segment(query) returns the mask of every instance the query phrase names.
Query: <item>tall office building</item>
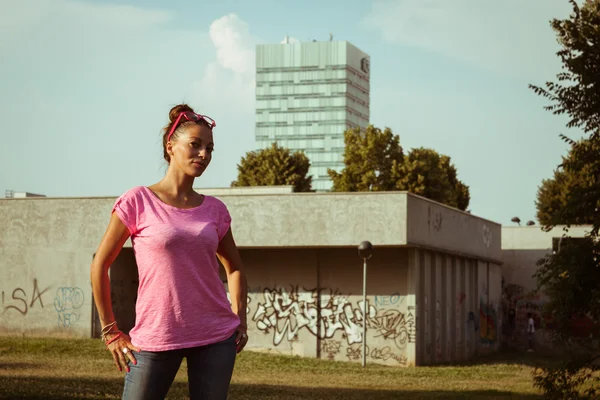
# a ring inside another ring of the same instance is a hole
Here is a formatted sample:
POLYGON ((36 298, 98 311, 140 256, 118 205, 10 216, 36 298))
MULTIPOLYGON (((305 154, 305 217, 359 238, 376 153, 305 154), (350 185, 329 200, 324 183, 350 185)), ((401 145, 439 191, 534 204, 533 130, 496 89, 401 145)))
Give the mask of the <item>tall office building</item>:
POLYGON ((331 190, 332 183, 327 173, 328 167, 337 171, 343 170, 344 131, 353 127, 366 128, 369 122, 369 101, 370 97, 369 72, 370 60, 368 55, 346 41, 308 42, 290 43, 285 39, 283 44, 258 45, 256 50, 256 124, 255 135, 258 148, 267 148, 275 141, 281 146, 304 151, 311 162, 310 173, 313 177, 313 189, 320 191, 331 190))

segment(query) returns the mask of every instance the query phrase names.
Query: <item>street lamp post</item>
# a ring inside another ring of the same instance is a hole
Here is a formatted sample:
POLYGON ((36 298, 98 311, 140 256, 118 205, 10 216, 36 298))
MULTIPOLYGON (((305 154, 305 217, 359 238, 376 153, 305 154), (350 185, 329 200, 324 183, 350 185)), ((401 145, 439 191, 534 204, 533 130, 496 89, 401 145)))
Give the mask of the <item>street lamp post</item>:
POLYGON ((366 329, 368 313, 367 306, 366 295, 367 273, 367 260, 372 256, 373 250, 373 245, 368 241, 364 241, 359 244, 358 249, 359 256, 363 259, 363 333, 362 337, 363 341, 362 358, 362 367, 364 368, 366 365, 366 329))

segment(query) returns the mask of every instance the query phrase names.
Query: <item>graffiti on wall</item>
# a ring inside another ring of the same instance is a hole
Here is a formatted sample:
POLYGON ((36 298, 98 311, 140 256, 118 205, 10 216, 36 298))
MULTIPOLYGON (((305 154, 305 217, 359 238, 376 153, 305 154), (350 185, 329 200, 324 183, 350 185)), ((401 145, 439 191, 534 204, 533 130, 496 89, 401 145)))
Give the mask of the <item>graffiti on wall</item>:
POLYGON ((16 312, 24 316, 27 315, 30 309, 39 304, 40 309, 45 307, 42 298, 42 296, 50 287, 40 290, 38 285, 38 281, 34 278, 32 283, 32 287, 31 291, 27 292, 26 288, 17 287, 12 290, 7 292, 3 291, 1 293, 2 305, 5 312, 11 311, 16 312))
POLYGON ((428 206, 428 222, 429 234, 431 234, 431 232, 432 228, 434 232, 438 232, 441 230, 443 222, 443 215, 441 211, 439 210, 432 210, 431 206, 428 206))
MULTIPOLYGON (((504 327, 503 332, 513 341, 524 341, 526 337, 527 324, 529 314, 533 319, 536 330, 543 331, 544 337, 548 340, 552 338, 552 331, 554 328, 555 324, 552 314, 545 309, 545 305, 547 301, 545 296, 538 292, 525 292, 522 286, 515 284, 506 284, 503 288, 503 317, 508 322, 502 326, 504 327)), ((582 317, 572 319, 572 335, 575 337, 588 337, 591 331, 593 324, 587 315, 582 317)))
POLYGON ((416 322, 414 316, 415 311, 415 307, 413 306, 409 306, 408 308, 408 312, 406 320, 406 321, 409 343, 415 343, 416 341, 416 322))
MULTIPOLYGON (((545 301, 540 294, 530 294, 528 295, 517 296, 515 299, 516 317, 516 325, 518 330, 526 331, 528 318, 528 314, 531 314, 534 320, 535 326, 539 328, 543 327, 546 328, 552 328, 546 324, 544 312, 543 312, 545 301)), ((550 323, 549 314, 548 319, 550 323)))
POLYGON ((348 298, 336 290, 324 289, 299 290, 298 286, 291 286, 289 290, 285 288, 264 289, 262 299, 257 300, 256 310, 252 318, 258 330, 273 337, 273 345, 277 346, 285 340, 290 341, 297 340, 300 332, 304 330, 324 341, 320 350, 329 356, 335 356, 337 344, 325 340, 333 339, 338 332, 347 345, 362 343, 363 339, 362 334, 364 322, 374 336, 388 341, 398 349, 404 349, 407 344, 415 340, 414 318, 396 309, 379 309, 367 301, 367 315, 364 319, 363 312, 364 304, 362 300, 352 303, 348 298))
MULTIPOLYGON (((250 304, 252 300, 250 294, 247 295, 246 310, 246 314, 250 314, 250 304)), ((231 299, 230 293, 227 290, 226 297, 227 295, 227 299, 230 305, 232 304, 231 299)), ((249 289, 248 293, 250 293, 251 293, 249 289)))
POLYGON ((488 248, 489 248, 492 242, 492 233, 488 226, 484 224, 483 223, 482 230, 482 240, 484 245, 488 248))
POLYGON ((403 303, 405 298, 398 293, 396 292, 389 296, 382 296, 380 295, 374 296, 374 299, 375 307, 387 306, 392 305, 399 305, 403 303))
POLYGON ((523 336, 527 328, 528 315, 531 314, 534 324, 537 329, 552 329, 553 325, 551 315, 544 312, 545 299, 541 294, 532 292, 526 293, 522 286, 514 284, 506 284, 503 289, 503 316, 507 321, 505 333, 514 339, 518 337, 523 336))
MULTIPOLYGON (((527 328, 528 315, 531 314, 534 321, 534 325, 537 330, 543 330, 549 340, 552 336, 551 332, 554 328, 555 324, 552 314, 545 309, 545 305, 547 301, 543 294, 536 292, 525 293, 522 287, 512 284, 506 286, 503 294, 504 298, 504 316, 509 321, 505 333, 515 340, 519 338, 523 339, 527 328)), ((593 323, 588 316, 574 317, 571 322, 571 334, 575 337, 583 338, 589 336, 593 328, 593 323)))
POLYGON ((337 354, 341 353, 342 342, 338 340, 325 339, 321 341, 321 354, 327 357, 324 357, 330 360, 334 360, 337 354))
MULTIPOLYGON (((388 361, 392 360, 399 365, 405 366, 407 363, 407 358, 403 355, 394 350, 390 346, 379 347, 375 347, 371 348, 368 346, 364 346, 366 347, 365 351, 366 357, 375 360, 388 361)), ((362 346, 357 344, 347 347, 346 351, 346 355, 349 361, 358 361, 362 359, 362 346)))
POLYGON ((367 322, 367 327, 376 331, 375 337, 381 337, 387 340, 392 340, 395 342, 397 349, 404 349, 411 340, 408 328, 408 319, 405 314, 395 309, 388 310, 381 310, 377 312, 376 316, 368 319, 367 322))
MULTIPOLYGON (((337 330, 343 330, 349 343, 361 342, 361 330, 357 322, 362 315, 346 301, 344 297, 334 293, 321 299, 321 304, 316 304, 319 300, 319 290, 299 291, 297 286, 288 290, 284 288, 273 289, 265 288, 263 292, 263 300, 258 302, 256 311, 252 319, 256 324, 257 329, 267 334, 273 332, 273 343, 276 347, 285 339, 289 341, 295 340, 301 330, 305 329, 314 335, 323 339, 332 338, 337 330), (323 301, 325 306, 321 311, 322 316, 319 318, 319 306, 323 306, 323 301)), ((374 307, 369 307, 369 312, 375 313, 374 307)))
POLYGON ((84 300, 84 293, 82 289, 78 287, 59 287, 57 290, 54 300, 54 306, 58 316, 58 323, 59 327, 70 327, 76 324, 80 318, 80 314, 79 309, 83 306, 84 300))
MULTIPOLYGON (((32 282, 31 289, 23 287, 17 287, 10 291, 1 291, 2 306, 5 313, 12 312, 25 316, 33 309, 37 307, 44 310, 45 306, 43 297, 52 286, 48 286, 41 290, 39 286, 38 280, 34 278, 32 282)), ((80 319, 80 314, 79 309, 83 306, 84 300, 84 295, 83 290, 77 287, 60 287, 57 291, 54 300, 54 307, 58 315, 58 326, 67 328, 76 324, 80 319)))
POLYGON ((487 303, 480 299, 479 316, 479 333, 480 343, 484 344, 491 345, 495 344, 498 338, 498 320, 496 310, 493 303, 485 304, 487 303))

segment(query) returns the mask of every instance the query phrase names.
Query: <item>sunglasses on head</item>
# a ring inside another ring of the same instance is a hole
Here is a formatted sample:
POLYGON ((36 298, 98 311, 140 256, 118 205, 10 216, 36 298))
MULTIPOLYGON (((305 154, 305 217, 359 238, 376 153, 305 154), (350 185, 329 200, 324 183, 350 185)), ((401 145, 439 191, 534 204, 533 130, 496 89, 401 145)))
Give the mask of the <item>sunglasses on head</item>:
POLYGON ((187 121, 192 121, 197 122, 202 120, 207 123, 210 129, 212 129, 216 126, 216 122, 211 118, 205 115, 198 114, 193 112, 181 112, 170 130, 166 141, 169 141, 174 132, 177 128, 183 116, 187 121))

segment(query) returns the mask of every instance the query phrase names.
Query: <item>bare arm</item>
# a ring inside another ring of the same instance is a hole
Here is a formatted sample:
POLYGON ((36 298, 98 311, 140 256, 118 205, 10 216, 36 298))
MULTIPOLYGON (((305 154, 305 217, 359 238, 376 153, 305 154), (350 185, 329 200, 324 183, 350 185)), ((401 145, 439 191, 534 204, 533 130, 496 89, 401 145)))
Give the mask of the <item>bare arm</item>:
POLYGON ((228 285, 233 312, 238 315, 241 323, 238 329, 238 336, 237 340, 238 346, 238 353, 242 350, 247 341, 247 318, 246 314, 247 300, 247 282, 239 252, 235 243, 231 229, 230 228, 221 241, 217 250, 217 255, 224 267, 227 277, 228 285))
MULTIPOLYGON (((90 275, 93 294, 98 312, 100 321, 103 328, 115 320, 112 307, 110 289, 110 282, 108 274, 108 270, 117 257, 123 246, 129 236, 128 230, 116 214, 113 213, 110 220, 108 227, 101 241, 91 265, 90 275)), ((108 346, 112 354, 118 368, 122 371, 121 364, 128 369, 124 354, 122 352, 123 347, 140 351, 130 344, 130 340, 127 335, 123 335, 108 346)), ((116 329, 106 337, 109 341, 119 333, 116 329)), ((135 358, 129 352, 127 355, 131 361, 135 362, 135 358)))

